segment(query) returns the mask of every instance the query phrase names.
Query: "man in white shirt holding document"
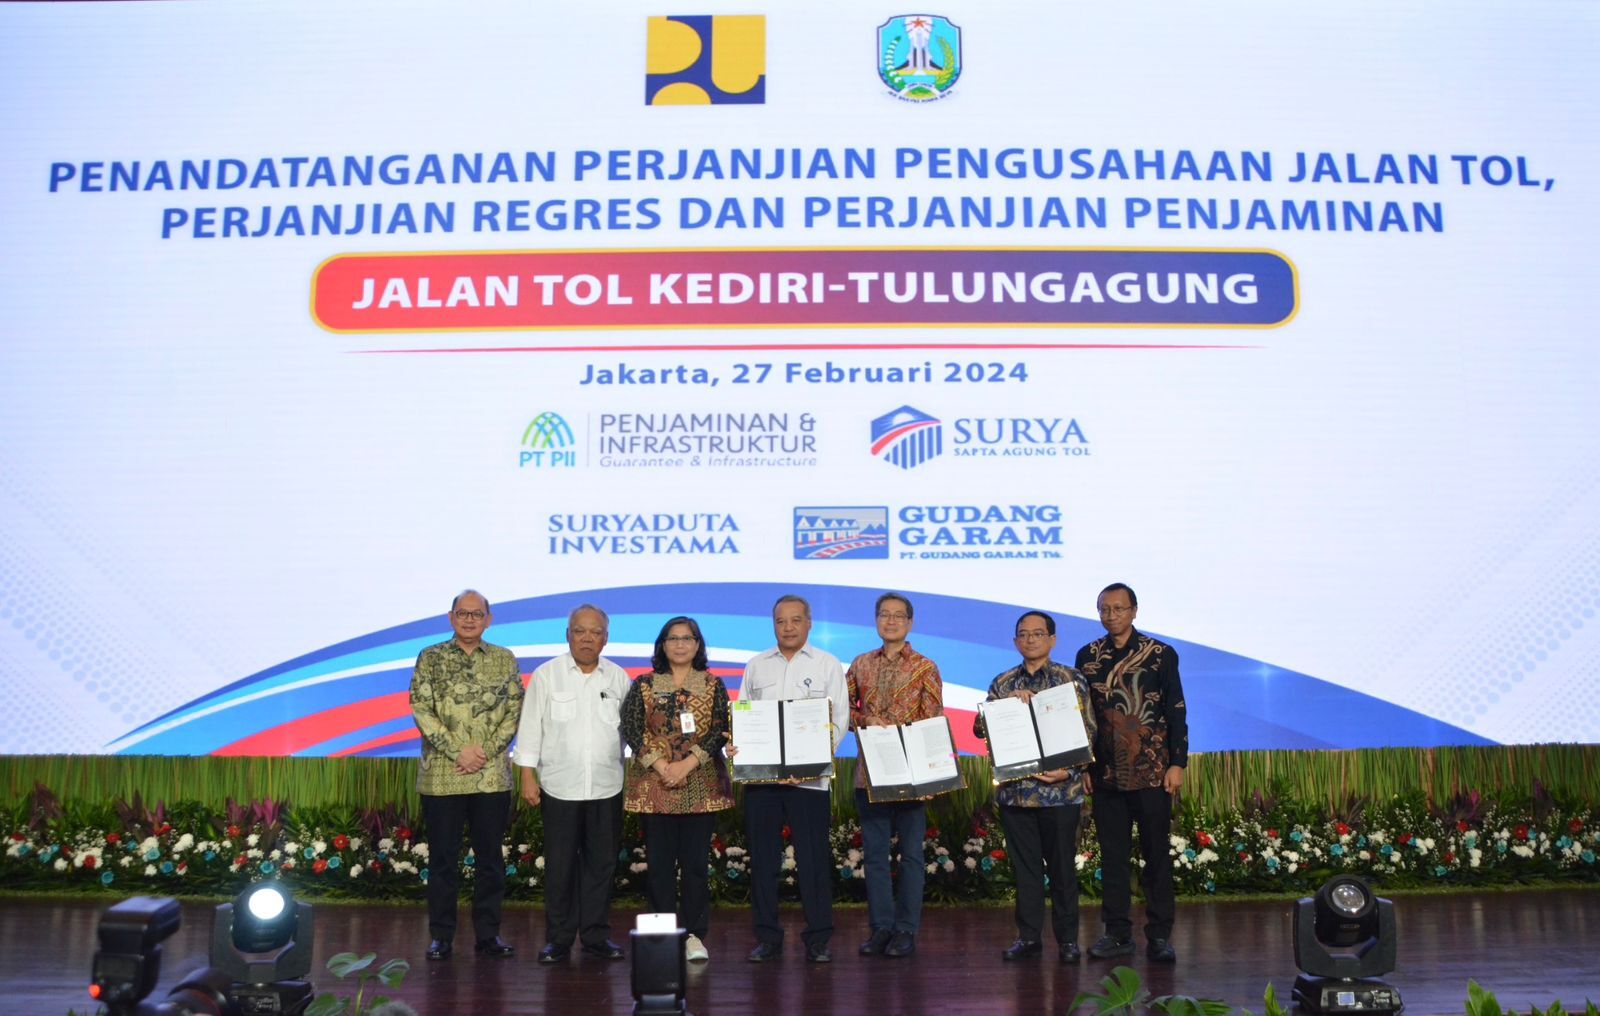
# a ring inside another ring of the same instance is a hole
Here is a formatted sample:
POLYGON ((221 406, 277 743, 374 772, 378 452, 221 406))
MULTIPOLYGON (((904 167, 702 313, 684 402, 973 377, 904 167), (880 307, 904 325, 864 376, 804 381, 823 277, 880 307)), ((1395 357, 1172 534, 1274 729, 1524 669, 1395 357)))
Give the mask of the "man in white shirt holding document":
MULTIPOLYGON (((784 855, 783 828, 788 825, 795 854, 796 874, 805 919, 804 942, 810 962, 830 962, 829 942, 832 931, 832 862, 828 836, 832 818, 828 777, 796 783, 745 785, 744 816, 750 845, 753 921, 757 944, 747 958, 756 963, 779 957, 784 933, 778 919, 779 882, 784 855)), ((740 701, 827 699, 831 704, 831 746, 836 749, 849 716, 845 674, 838 658, 808 643, 812 622, 809 603, 800 596, 781 596, 773 606, 773 623, 778 645, 753 657, 745 666, 740 701)))

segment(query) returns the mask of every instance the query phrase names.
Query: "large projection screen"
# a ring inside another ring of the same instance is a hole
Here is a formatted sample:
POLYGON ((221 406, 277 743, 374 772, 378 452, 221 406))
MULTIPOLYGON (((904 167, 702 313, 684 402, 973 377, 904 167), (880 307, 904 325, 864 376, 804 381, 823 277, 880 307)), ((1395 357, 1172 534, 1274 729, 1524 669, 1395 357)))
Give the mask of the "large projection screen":
POLYGON ((814 605, 813 641, 846 660, 876 645, 871 604, 887 588, 915 600, 914 646, 940 663, 957 732, 995 674, 1013 664, 1012 623, 1025 607, 1057 615, 1059 660, 1100 634, 1094 599, 1113 580, 1138 591, 1140 627, 1179 648, 1196 750, 1600 741, 1600 362, 1593 319, 1600 7, 1568 3, 974 3, 908 8, 853 3, 618 3, 57 3, 0 5, 0 686, 0 753, 403 755, 417 751, 405 693, 418 649, 446 637, 450 597, 473 586, 495 604, 490 640, 513 647, 527 671, 562 650, 567 611, 589 601, 611 613, 609 656, 637 672, 666 616, 695 614, 735 695, 744 661, 772 643, 771 602, 791 590, 814 605))

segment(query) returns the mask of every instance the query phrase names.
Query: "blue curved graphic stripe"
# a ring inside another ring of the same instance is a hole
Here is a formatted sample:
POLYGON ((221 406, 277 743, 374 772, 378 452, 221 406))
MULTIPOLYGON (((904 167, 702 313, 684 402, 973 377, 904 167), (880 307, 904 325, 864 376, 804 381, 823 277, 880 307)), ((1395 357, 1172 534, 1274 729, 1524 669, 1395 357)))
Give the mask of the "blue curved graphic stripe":
MULTIPOLYGON (((1182 640, 1167 638, 1179 651, 1189 709, 1191 750, 1487 744, 1481 736, 1378 698, 1256 660, 1182 640)), ((409 685, 410 661, 421 648, 449 636, 443 616, 410 622, 332 645, 235 681, 129 731, 116 744, 121 753, 198 754, 215 752, 254 735, 333 709, 404 691, 409 685), (406 662, 375 672, 304 685, 305 681, 350 668, 406 662)), ((598 602, 611 614, 611 642, 650 645, 666 617, 683 612, 697 617, 711 647, 752 654, 772 645, 769 607, 778 595, 795 591, 811 600, 815 620, 811 640, 847 661, 878 642, 870 619, 878 590, 836 586, 727 583, 616 587, 498 603, 490 640, 507 645, 560 645, 568 611, 581 602, 598 602)), ((912 642, 938 662, 946 682, 984 692, 993 676, 1016 663, 1009 635, 1024 606, 913 592, 917 610, 912 642)), ((405 728, 403 722, 373 718, 321 740, 300 754, 332 754, 405 728)), ((1077 647, 1104 633, 1095 619, 1058 614, 1058 659, 1070 661, 1077 647)), ((415 749, 406 743, 377 747, 359 754, 409 754, 415 749)), ((524 673, 543 662, 544 656, 521 659, 524 673)), ((646 660, 611 657, 624 666, 641 666, 646 660)), ((736 661, 713 659, 714 664, 740 669, 736 661)), ((728 680, 731 692, 740 686, 737 677, 728 680)))

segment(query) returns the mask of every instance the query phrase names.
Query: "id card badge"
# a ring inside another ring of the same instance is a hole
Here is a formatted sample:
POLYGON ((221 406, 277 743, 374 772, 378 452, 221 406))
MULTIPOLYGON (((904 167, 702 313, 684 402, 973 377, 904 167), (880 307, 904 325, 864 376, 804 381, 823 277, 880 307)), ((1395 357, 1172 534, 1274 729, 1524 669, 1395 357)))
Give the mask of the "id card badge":
POLYGON ((682 734, 689 735, 696 733, 696 726, 693 712, 685 710, 679 714, 680 731, 682 734))

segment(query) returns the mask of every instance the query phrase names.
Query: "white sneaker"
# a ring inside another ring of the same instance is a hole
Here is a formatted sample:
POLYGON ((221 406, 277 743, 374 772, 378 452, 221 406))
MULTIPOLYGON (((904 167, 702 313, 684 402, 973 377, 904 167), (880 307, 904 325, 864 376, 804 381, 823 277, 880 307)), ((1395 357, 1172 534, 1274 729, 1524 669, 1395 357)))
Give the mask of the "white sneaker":
POLYGON ((709 959, 708 951, 703 943, 697 936, 690 934, 686 938, 685 956, 688 961, 705 961, 709 959))

